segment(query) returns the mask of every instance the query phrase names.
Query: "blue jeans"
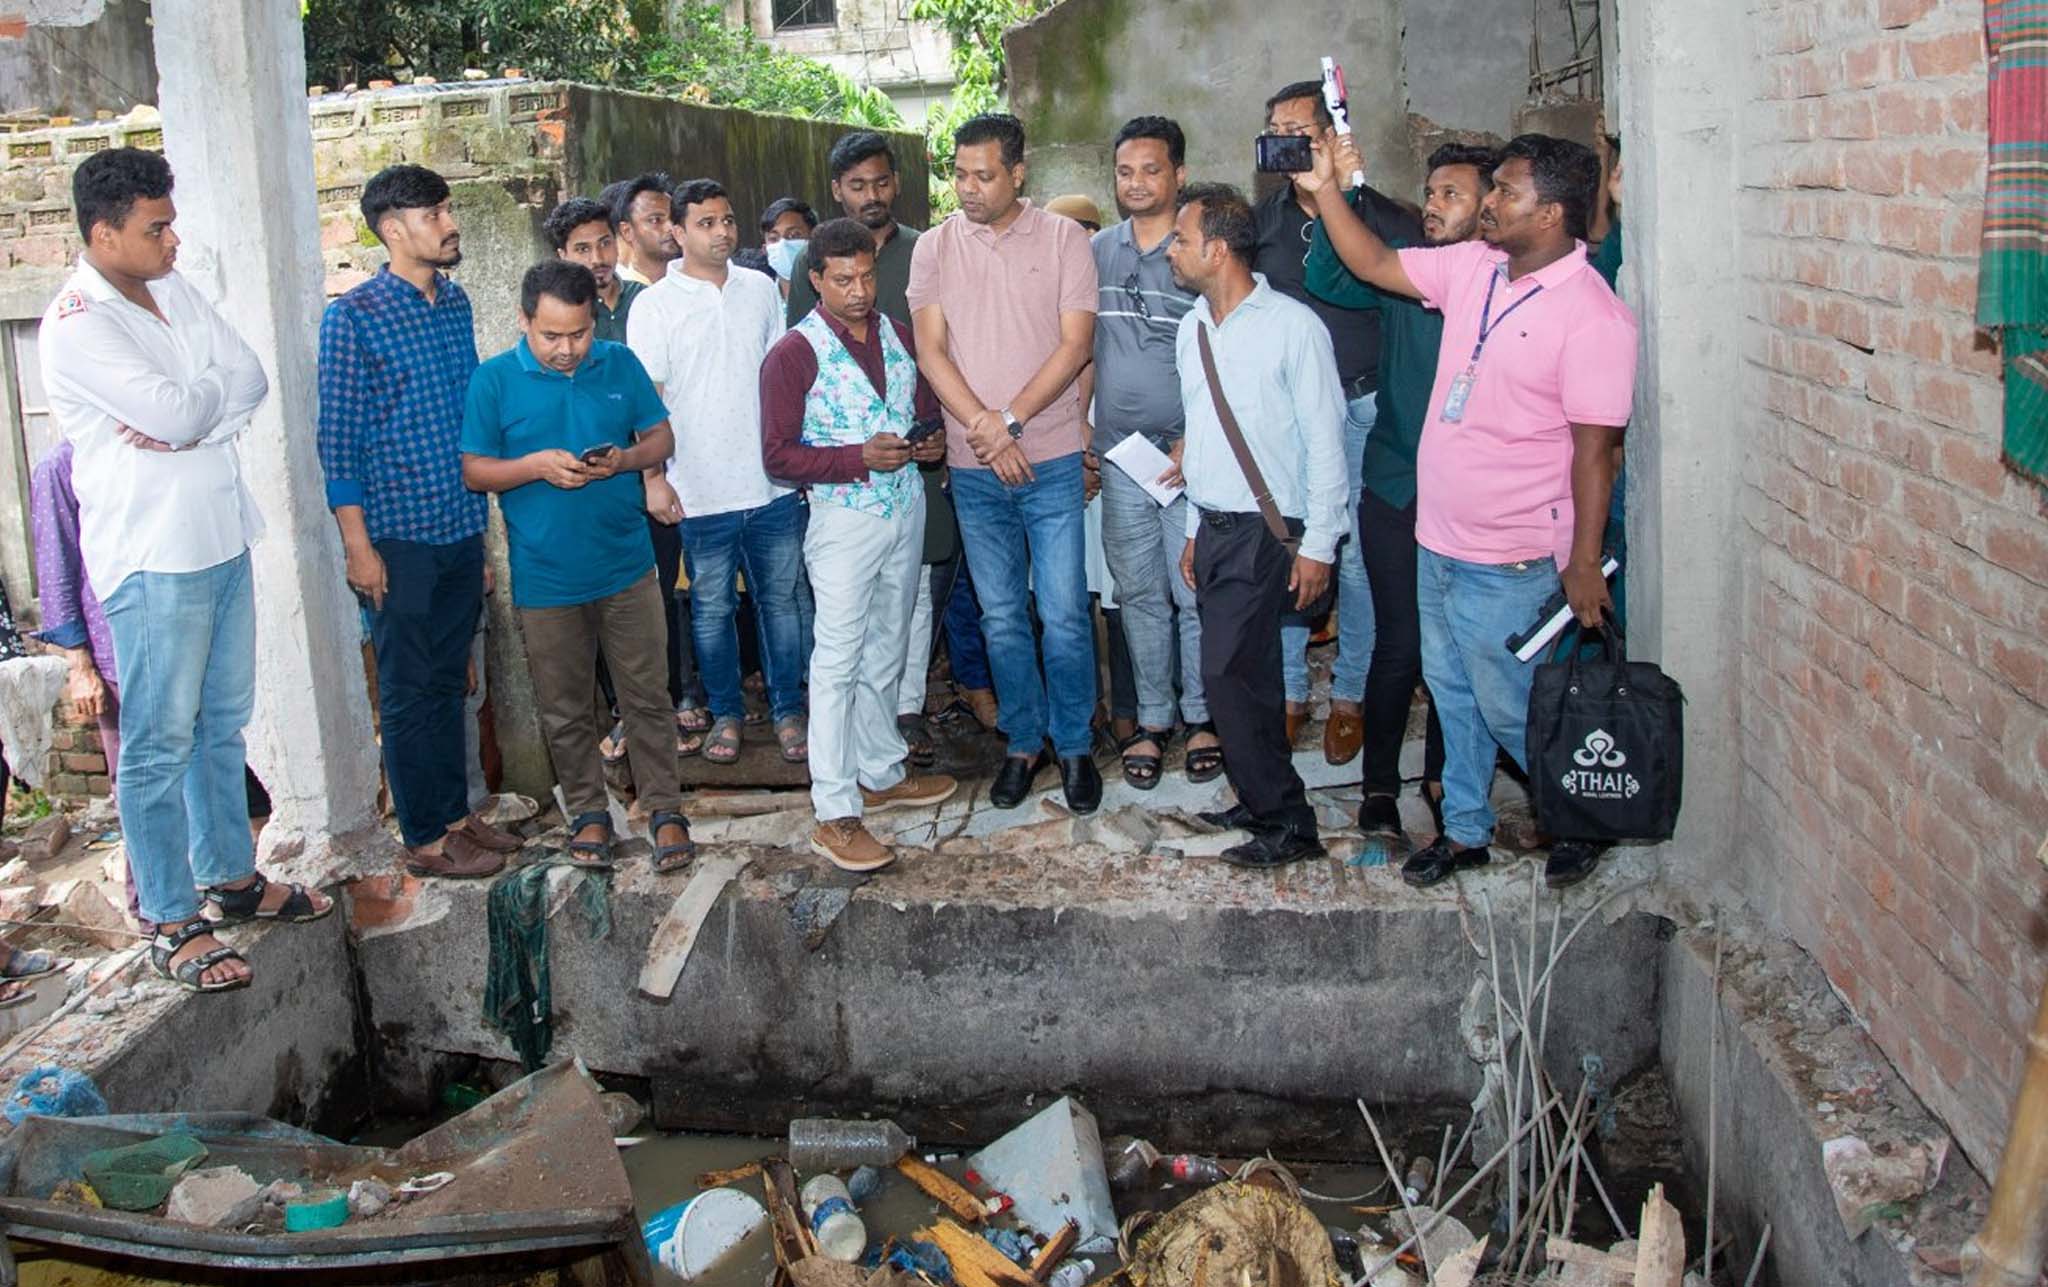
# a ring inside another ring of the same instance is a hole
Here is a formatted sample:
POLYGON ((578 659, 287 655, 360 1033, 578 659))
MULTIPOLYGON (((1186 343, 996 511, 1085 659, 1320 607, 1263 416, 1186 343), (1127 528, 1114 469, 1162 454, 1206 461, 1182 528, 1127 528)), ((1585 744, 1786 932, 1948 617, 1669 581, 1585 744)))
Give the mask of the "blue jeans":
POLYGON ((253 844, 249 825, 243 730, 253 712, 255 615, 249 558, 247 553, 196 573, 131 573, 104 604, 119 667, 121 753, 116 778, 126 851, 144 920, 158 923, 186 921, 199 914, 202 902, 196 888, 232 883, 254 872, 253 844))
POLYGON ((1034 464, 1035 480, 1013 488, 988 469, 959 469, 953 475, 956 510, 977 595, 999 704, 999 721, 1012 756, 1039 755, 1049 732, 1058 756, 1078 756, 1090 753, 1097 682, 1093 628, 1086 579, 1083 474, 1079 452, 1034 464), (1034 593, 1043 641, 1043 677, 1033 634, 1030 605, 1034 593))
POLYGON ((1311 628, 1293 613, 1284 614, 1281 628, 1284 701, 1303 705, 1310 700, 1311 680, 1307 654, 1311 632, 1311 628))
POLYGON ((1359 543, 1358 513, 1363 486, 1362 471, 1366 440, 1377 419, 1376 394, 1370 393, 1348 403, 1344 434, 1349 484, 1346 533, 1338 547, 1336 572, 1338 628, 1338 648, 1331 675, 1331 698, 1357 703, 1362 701, 1374 645, 1375 621, 1370 589, 1359 543))
POLYGON ((1147 729, 1171 729, 1176 716, 1175 681, 1179 680, 1178 714, 1190 725, 1208 722, 1209 713, 1200 672, 1200 626, 1195 594, 1179 574, 1179 560, 1186 543, 1187 499, 1183 496, 1163 508, 1122 469, 1112 464, 1102 470, 1102 532, 1105 559, 1115 582, 1118 610, 1136 692, 1135 717, 1147 729), (1173 674, 1176 632, 1178 636, 1179 676, 1173 674))
MULTIPOLYGON (((981 612, 970 572, 965 568, 965 557, 963 552, 954 557, 943 620, 951 673, 956 685, 965 690, 988 690, 994 686, 981 624, 981 612)), ((944 583, 948 578, 940 574, 937 580, 944 583)))
POLYGON ((802 713, 802 630, 798 585, 803 576, 802 545, 804 510, 800 498, 792 492, 760 507, 682 521, 683 540, 691 565, 691 626, 699 672, 715 718, 743 719, 744 707, 736 618, 735 574, 743 573, 756 610, 763 663, 772 716, 777 720, 802 713))
POLYGON ((1526 768, 1526 717, 1536 662, 1519 662, 1504 644, 1507 638, 1529 626, 1560 583, 1554 562, 1548 558, 1506 567, 1459 561, 1418 546, 1418 594, 1424 678, 1432 696, 1444 736, 1443 807, 1446 834, 1459 846, 1490 844, 1495 820, 1489 799, 1498 746, 1526 768))

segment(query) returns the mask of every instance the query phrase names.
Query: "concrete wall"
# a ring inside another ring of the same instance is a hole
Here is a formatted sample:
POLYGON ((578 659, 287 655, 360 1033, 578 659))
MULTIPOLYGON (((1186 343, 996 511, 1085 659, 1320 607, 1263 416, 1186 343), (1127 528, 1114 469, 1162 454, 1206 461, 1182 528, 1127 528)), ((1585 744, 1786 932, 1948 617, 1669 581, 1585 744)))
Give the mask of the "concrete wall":
MULTIPOLYGON (((1408 110, 1446 128, 1510 136, 1516 112, 1529 94, 1532 25, 1538 29, 1543 66, 1552 69, 1567 61, 1573 45, 1569 16, 1562 0, 1554 0, 1533 10, 1527 0, 1470 0, 1456 5, 1424 0, 1403 0, 1401 5, 1408 110)), ((1580 9, 1581 26, 1591 26, 1592 10, 1580 9)))
POLYGON ((91 120, 98 109, 121 113, 139 103, 156 102, 157 82, 147 0, 93 0, 65 19, 77 25, 56 25, 57 15, 36 14, 40 26, 30 27, 7 19, 21 8, 20 0, 0 4, 0 114, 20 112, 91 120))
POLYGON ((1108 215, 1113 209, 1109 144, 1120 125, 1134 115, 1156 113, 1176 118, 1187 132, 1189 178, 1251 185, 1252 138, 1263 128, 1265 99, 1283 84, 1319 76, 1319 57, 1329 52, 1345 65, 1353 118, 1375 182, 1403 195, 1419 188, 1421 177, 1410 151, 1402 75, 1400 13, 1391 0, 1362 5, 1336 0, 1277 7, 1254 0, 1216 0, 1212 3, 1163 5, 1137 0, 1067 0, 1005 38, 1012 107, 1026 122, 1030 140, 1028 189, 1041 199, 1066 192, 1088 192, 1108 215))
POLYGON ((861 85, 882 90, 912 127, 923 122, 927 103, 947 97, 956 81, 951 66, 952 39, 940 24, 909 19, 910 0, 837 0, 835 24, 773 29, 774 0, 724 0, 727 23, 749 28, 777 50, 812 58, 831 66, 861 85))

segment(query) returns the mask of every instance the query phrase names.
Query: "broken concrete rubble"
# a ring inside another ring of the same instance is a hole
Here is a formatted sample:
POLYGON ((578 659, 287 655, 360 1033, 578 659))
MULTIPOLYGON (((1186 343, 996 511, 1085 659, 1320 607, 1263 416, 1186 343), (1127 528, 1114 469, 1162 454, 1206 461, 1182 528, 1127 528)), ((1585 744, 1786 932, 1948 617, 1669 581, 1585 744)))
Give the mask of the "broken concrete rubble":
POLYGON ((232 1225, 245 1222, 262 1202, 263 1190, 248 1173, 238 1166, 218 1166, 192 1170, 180 1177, 170 1192, 165 1212, 166 1218, 183 1223, 205 1227, 232 1225))
POLYGON ((1074 1099, 1063 1097, 967 1161, 969 1168, 995 1190, 1014 1199, 1018 1218, 1030 1227, 1049 1233, 1070 1221, 1077 1223, 1082 1240, 1117 1232, 1118 1225, 1105 1171, 1102 1143, 1094 1116, 1074 1099))

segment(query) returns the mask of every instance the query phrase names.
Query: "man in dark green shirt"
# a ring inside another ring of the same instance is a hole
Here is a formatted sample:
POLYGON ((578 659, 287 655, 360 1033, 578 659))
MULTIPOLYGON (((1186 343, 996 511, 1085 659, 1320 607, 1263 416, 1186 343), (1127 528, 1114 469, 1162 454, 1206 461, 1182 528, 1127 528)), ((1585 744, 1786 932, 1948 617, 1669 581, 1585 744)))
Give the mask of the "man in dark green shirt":
POLYGON ((616 223, 610 209, 596 200, 581 197, 569 199, 556 207, 544 221, 544 230, 559 258, 582 264, 591 271, 598 284, 595 340, 626 343, 626 322, 633 300, 646 286, 619 276, 617 269, 616 223))
MULTIPOLYGON (((829 157, 832 195, 846 215, 869 228, 876 240, 876 310, 907 326, 911 321, 906 294, 913 245, 919 232, 894 220, 893 203, 899 190, 895 157, 884 135, 864 130, 844 137, 833 148, 829 157)), ((786 317, 793 327, 815 308, 819 299, 805 272, 797 272, 791 276, 786 317)))
MULTIPOLYGON (((1365 445, 1358 539, 1374 606, 1375 638, 1363 703, 1364 742, 1362 752, 1364 795, 1359 824, 1368 835, 1407 845, 1396 802, 1401 781, 1398 760, 1414 690, 1422 675, 1416 577, 1416 455, 1435 380, 1443 316, 1413 300, 1384 294, 1356 278, 1339 259, 1321 222, 1314 226, 1304 271, 1307 290, 1331 305, 1379 311, 1381 326, 1376 418, 1365 445)), ((1477 238, 1479 205, 1489 188, 1495 157, 1490 149, 1449 143, 1430 156, 1423 217, 1387 242, 1395 246, 1447 244, 1477 238)), ((1432 708, 1429 720, 1424 772, 1424 795, 1434 812, 1441 794, 1442 737, 1432 708)))

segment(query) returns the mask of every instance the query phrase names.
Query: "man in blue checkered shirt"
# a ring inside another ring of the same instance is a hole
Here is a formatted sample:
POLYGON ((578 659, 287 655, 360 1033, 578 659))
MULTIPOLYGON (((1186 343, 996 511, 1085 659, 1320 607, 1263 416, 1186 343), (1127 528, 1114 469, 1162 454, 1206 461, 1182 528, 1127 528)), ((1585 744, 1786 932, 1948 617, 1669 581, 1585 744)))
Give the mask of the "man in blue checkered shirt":
POLYGON ((478 878, 495 873, 521 841, 471 814, 468 801, 463 718, 470 648, 484 592, 482 539, 488 502, 463 484, 459 444, 467 385, 478 364, 469 298, 444 272, 460 263, 460 239, 446 180, 422 167, 401 164, 379 172, 365 185, 361 205, 365 221, 390 253, 387 267, 328 306, 319 335, 319 445, 329 503, 341 530, 348 582, 367 607, 376 659, 386 779, 413 875, 478 878))

